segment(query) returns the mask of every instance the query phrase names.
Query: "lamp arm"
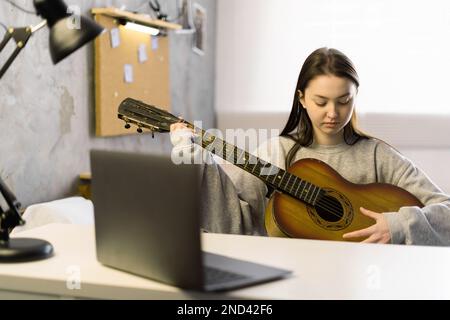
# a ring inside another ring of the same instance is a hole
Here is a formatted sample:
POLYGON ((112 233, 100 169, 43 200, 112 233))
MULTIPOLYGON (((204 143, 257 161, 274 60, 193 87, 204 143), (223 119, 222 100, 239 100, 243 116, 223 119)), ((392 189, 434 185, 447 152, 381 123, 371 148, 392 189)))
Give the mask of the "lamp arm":
POLYGON ((0 80, 8 69, 20 52, 25 46, 32 34, 45 26, 47 22, 44 20, 35 26, 18 28, 8 28, 8 29, 0 45, 0 53, 10 40, 14 39, 16 43, 16 48, 5 63, 0 70, 0 80))
POLYGON ((25 222, 21 217, 18 211, 21 206, 20 202, 17 200, 15 196, 0 177, 0 192, 7 204, 9 208, 5 211, 0 205, 0 240, 5 242, 9 240, 9 230, 17 226, 26 224, 25 222))

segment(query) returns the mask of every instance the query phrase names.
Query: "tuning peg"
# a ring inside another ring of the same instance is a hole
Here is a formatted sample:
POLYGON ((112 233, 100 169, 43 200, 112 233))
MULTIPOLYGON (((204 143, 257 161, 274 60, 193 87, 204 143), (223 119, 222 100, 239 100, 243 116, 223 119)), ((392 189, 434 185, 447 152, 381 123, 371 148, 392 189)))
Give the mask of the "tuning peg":
POLYGON ((143 131, 141 127, 138 127, 137 131, 138 133, 142 133, 143 131))
POLYGON ((154 140, 154 131, 150 132, 152 133, 152 137, 154 140))
POLYGON ((132 126, 128 123, 125 124, 125 129, 130 129, 131 127, 132 126))

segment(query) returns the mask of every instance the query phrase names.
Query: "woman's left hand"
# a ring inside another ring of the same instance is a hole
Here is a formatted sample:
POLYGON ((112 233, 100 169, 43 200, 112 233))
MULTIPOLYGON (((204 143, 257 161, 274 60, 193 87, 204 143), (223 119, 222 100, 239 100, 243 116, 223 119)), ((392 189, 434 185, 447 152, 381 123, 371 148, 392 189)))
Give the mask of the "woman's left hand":
POLYGON ((361 242, 366 243, 381 243, 385 244, 390 243, 391 238, 389 228, 386 219, 383 214, 371 211, 361 207, 360 210, 363 214, 375 220, 376 222, 375 224, 367 228, 359 230, 344 234, 342 238, 346 239, 362 237, 368 237, 361 242))

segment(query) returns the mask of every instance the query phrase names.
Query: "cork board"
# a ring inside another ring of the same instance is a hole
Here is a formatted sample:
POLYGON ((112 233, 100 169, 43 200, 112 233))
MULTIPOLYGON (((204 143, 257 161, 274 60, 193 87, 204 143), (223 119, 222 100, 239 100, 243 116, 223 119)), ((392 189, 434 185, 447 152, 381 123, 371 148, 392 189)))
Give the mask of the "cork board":
POLYGON ((120 104, 125 98, 130 97, 159 107, 170 111, 169 55, 168 48, 168 37, 158 36, 156 41, 149 35, 141 32, 130 30, 119 24, 115 18, 97 13, 94 17, 97 23, 105 27, 106 31, 96 38, 94 47, 95 53, 95 119, 97 136, 115 136, 136 133, 133 129, 125 130, 123 121, 117 118, 117 111, 120 104), (114 41, 118 37, 112 37, 111 29, 118 33, 119 45, 114 41), (142 52, 144 48, 147 60, 142 63, 142 52), (130 83, 130 76, 129 69, 133 69, 130 83), (141 49, 141 60, 138 56, 141 49))

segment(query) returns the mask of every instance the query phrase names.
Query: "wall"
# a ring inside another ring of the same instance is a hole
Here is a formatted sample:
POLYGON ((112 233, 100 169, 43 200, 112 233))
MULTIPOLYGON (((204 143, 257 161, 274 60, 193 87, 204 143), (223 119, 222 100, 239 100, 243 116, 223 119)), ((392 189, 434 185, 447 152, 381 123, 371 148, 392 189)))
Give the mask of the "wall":
MULTIPOLYGON (((167 134, 156 135, 154 140, 149 134, 109 138, 98 138, 94 136, 93 45, 89 44, 54 66, 51 61, 48 49, 48 30, 44 29, 36 33, 1 80, 0 93, 0 175, 14 192, 23 205, 52 200, 71 195, 75 192, 78 174, 90 170, 89 159, 89 149, 95 148, 141 152, 168 153, 171 148, 167 134)), ((207 9, 208 17, 207 31, 209 36, 205 56, 199 56, 191 51, 192 34, 170 34, 171 89, 173 112, 189 120, 202 120, 207 127, 215 126, 214 101, 214 72, 215 47, 214 38, 215 28, 216 2, 209 0, 197 0, 207 9)), ((0 21, 6 25, 21 26, 34 25, 41 21, 38 17, 21 12, 6 2, 0 0, 0 21)), ((88 13, 91 7, 119 6, 126 5, 129 10, 140 9, 147 13, 147 1, 104 1, 100 0, 84 1, 65 1, 69 5, 79 5, 84 13, 88 13)), ((176 13, 176 0, 159 0, 172 18, 176 13)), ((32 1, 22 0, 15 2, 23 7, 33 10, 32 1)), ((0 37, 3 37, 4 30, 0 28, 0 37)), ((2 54, 0 62, 5 61, 2 54)))
POLYGON ((301 65, 307 56, 315 49, 326 46, 340 49, 351 58, 357 68, 361 84, 358 97, 360 112, 393 112, 426 113, 430 111, 449 114, 448 101, 446 94, 450 64, 448 57, 450 42, 442 39, 450 39, 450 2, 446 0, 435 0, 427 2, 420 0, 383 0, 371 1, 349 0, 218 0, 217 55, 216 107, 218 111, 242 110, 255 111, 289 111, 292 97, 301 65))
POLYGON ((288 117, 300 68, 307 55, 317 48, 325 46, 338 48, 345 52, 356 64, 361 82, 357 104, 357 109, 361 117, 361 124, 369 133, 384 139, 396 147, 423 169, 437 184, 450 193, 450 120, 447 94, 449 63, 447 56, 450 47, 450 41, 441 41, 450 37, 450 1, 438 0, 427 3, 421 0, 375 1, 368 2, 356 0, 319 0, 315 1, 299 0, 218 0, 216 83, 216 103, 218 128, 223 131, 229 128, 282 129, 288 117))

